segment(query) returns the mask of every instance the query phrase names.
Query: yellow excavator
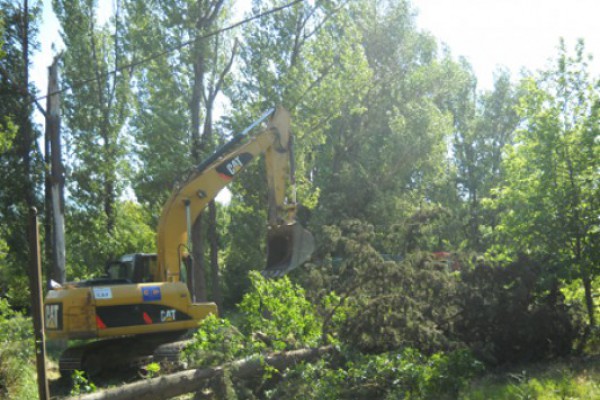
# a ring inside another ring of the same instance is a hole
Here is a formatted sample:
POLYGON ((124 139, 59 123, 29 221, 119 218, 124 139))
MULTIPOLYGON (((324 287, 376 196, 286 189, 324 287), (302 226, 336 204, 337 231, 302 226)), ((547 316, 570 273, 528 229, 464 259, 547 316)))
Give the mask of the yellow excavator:
POLYGON ((197 327, 199 322, 207 316, 218 312, 216 305, 210 302, 194 303, 188 287, 192 270, 190 246, 188 242, 193 222, 225 186, 256 157, 264 153, 266 164, 268 195, 267 263, 262 273, 267 277, 278 277, 299 266, 310 257, 314 249, 314 238, 296 220, 296 201, 287 202, 286 190, 293 181, 293 160, 291 148, 290 115, 284 108, 270 109, 241 133, 235 136, 192 171, 185 182, 177 186, 164 206, 159 222, 157 236, 157 254, 128 254, 107 265, 105 277, 96 279, 66 283, 49 291, 45 300, 45 326, 47 339, 104 339, 68 348, 61 357, 60 369, 64 371, 79 369, 93 371, 122 363, 126 359, 151 355, 157 347, 176 340, 186 332, 197 327), (266 120, 266 128, 254 133, 255 128, 266 120))

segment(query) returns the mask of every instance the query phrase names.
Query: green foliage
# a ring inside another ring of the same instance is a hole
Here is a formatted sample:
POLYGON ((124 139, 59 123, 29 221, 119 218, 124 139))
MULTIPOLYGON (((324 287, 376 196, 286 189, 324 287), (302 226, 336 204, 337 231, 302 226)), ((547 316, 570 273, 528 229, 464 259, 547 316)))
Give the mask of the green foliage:
MULTIPOLYGON (((273 398, 455 398, 479 366, 468 352, 450 350, 467 346, 481 360, 494 365, 569 355, 576 334, 589 339, 587 349, 591 349, 599 311, 596 293, 600 260, 598 121, 600 117, 598 86, 589 76, 582 42, 571 56, 562 45, 554 67, 513 87, 508 74, 500 70, 493 92, 477 93, 476 79, 467 61, 457 61, 428 34, 417 30, 415 11, 409 1, 304 1, 237 29, 243 45, 235 48, 228 33, 197 39, 230 18, 232 2, 180 0, 116 2, 115 16, 101 27, 94 20, 99 2, 53 0, 67 49, 62 60, 63 85, 72 89, 65 95, 63 111, 68 151, 67 253, 70 278, 79 279, 101 274, 105 262, 124 253, 154 250, 154 228, 168 192, 203 155, 268 107, 279 103, 293 111, 298 199, 305 205, 297 217, 316 233, 319 248, 310 265, 280 280, 266 280, 252 270, 263 265, 267 190, 260 162, 232 185, 233 199, 229 208, 220 210, 219 255, 225 267, 206 276, 222 277, 229 309, 238 304, 239 330, 227 320, 212 316, 204 321, 184 355, 190 365, 213 366, 258 353, 331 343, 343 348, 342 354, 280 375, 269 369, 249 395, 273 398), (212 122, 214 97, 224 91, 225 117, 219 125, 212 122), (442 251, 453 252, 454 273, 431 253, 442 251), (235 52, 233 76, 219 74, 235 52), (108 71, 135 60, 145 60, 131 70, 108 71), (135 191, 136 202, 122 199, 128 185, 135 191), (580 326, 586 318, 590 329, 581 334, 580 326)), ((32 103, 22 99, 27 87, 21 10, 11 2, 0 0, 0 66, 2 70, 0 114, 0 291, 15 307, 28 305, 24 267, 29 253, 25 239, 26 201, 44 174, 34 150, 36 131, 29 132, 32 103)), ((8 396, 25 398, 31 373, 31 333, 26 319, 10 310, 5 300, 0 303, 1 386, 8 396)), ((502 391, 504 398, 581 397, 569 374, 557 382, 522 374, 502 391)), ((284 0, 254 0, 252 14, 284 4, 284 0)), ((37 8, 31 10, 30 44, 35 45, 37 8)), ((73 395, 94 389, 82 374, 73 395)), ((221 386, 232 389, 227 370, 221 386)), ((591 398, 599 396, 595 387, 583 392, 591 398)))
POLYGON ((29 255, 26 231, 29 207, 36 206, 41 209, 37 195, 42 183, 42 170, 36 144, 40 132, 32 122, 33 104, 25 93, 34 93, 29 76, 26 61, 30 60, 37 45, 38 24, 40 20, 41 2, 22 3, 8 0, 0 0, 0 69, 1 73, 0 90, 2 97, 0 107, 0 241, 6 241, 7 247, 0 263, 0 294, 9 294, 13 306, 25 307, 27 303, 26 275, 24 266, 29 255))
MULTIPOLYGON (((459 108, 454 112, 456 128, 453 140, 453 149, 455 154, 457 193, 466 200, 456 210, 462 217, 467 239, 471 248, 476 251, 485 251, 492 238, 484 233, 483 226, 493 227, 498 224, 498 212, 482 206, 482 200, 489 196, 491 190, 501 183, 504 178, 504 170, 501 165, 504 148, 513 143, 513 136, 519 120, 516 108, 519 92, 511 85, 509 73, 500 70, 493 91, 481 95, 478 102, 467 106, 469 110, 464 110, 465 106, 460 101, 454 106, 459 108)), ((472 88, 467 92, 473 92, 472 88)))
POLYGON ((457 302, 460 312, 455 321, 454 334, 471 348, 478 358, 492 365, 539 360, 568 355, 571 351, 576 331, 557 281, 548 281, 543 272, 543 266, 524 256, 509 265, 497 265, 481 264, 469 269, 465 268, 461 271, 457 302))
POLYGON ((0 298, 0 397, 14 399, 29 399, 37 396, 35 365, 35 353, 33 335, 32 322, 30 318, 26 318, 20 313, 13 311, 7 300, 0 298))
POLYGON ((73 383, 73 386, 70 392, 70 396, 76 396, 88 393, 94 393, 97 389, 96 385, 87 378, 84 371, 76 370, 71 374, 71 379, 73 383))
POLYGON ((349 298, 352 309, 340 333, 342 339, 365 351, 387 351, 410 346, 430 354, 436 351, 454 346, 450 331, 449 317, 457 311, 453 300, 456 283, 454 277, 429 260, 426 255, 419 255, 399 263, 385 262, 377 271, 370 271, 376 276, 356 290, 356 294, 349 298))
MULTIPOLYGON (((246 195, 241 199, 235 196, 228 207, 231 222, 225 235, 228 239, 225 258, 225 269, 223 273, 226 307, 231 310, 242 300, 243 294, 251 290, 251 284, 248 273, 252 269, 258 269, 263 265, 266 258, 266 250, 263 241, 258 238, 265 238, 267 234, 265 223, 266 217, 266 208, 261 208, 257 213, 254 201, 250 204, 243 203, 251 196, 246 195)), ((247 174, 252 171, 247 170, 242 180, 246 179, 247 174)))
POLYGON ((159 375, 161 371, 161 367, 159 363, 154 362, 149 364, 145 365, 143 369, 145 373, 144 376, 145 379, 151 379, 159 375))
POLYGON ((451 338, 446 335, 451 329, 451 316, 457 312, 455 303, 456 277, 434 262, 429 254, 417 252, 401 261, 386 260, 374 247, 378 238, 372 225, 359 220, 345 220, 338 226, 325 226, 319 238, 326 263, 307 272, 302 278, 309 290, 310 298, 317 302, 334 292, 335 296, 326 301, 320 311, 324 318, 324 329, 327 334, 334 330, 341 341, 367 352, 380 352, 396 350, 407 346, 416 348, 429 354, 454 345, 451 338), (332 312, 339 312, 337 324, 330 326, 333 316, 332 312), (330 303, 335 298, 335 304, 330 303))
POLYGON ((594 305, 591 283, 599 271, 597 218, 600 196, 598 188, 600 151, 597 122, 600 116, 598 87, 588 75, 588 62, 582 41, 577 44, 574 56, 569 55, 562 42, 554 67, 534 78, 525 79, 522 85, 523 95, 519 103, 518 112, 522 122, 515 138, 515 144, 507 149, 504 165, 506 178, 494 194, 495 200, 488 202, 502 213, 497 231, 499 241, 498 251, 514 255, 521 252, 547 261, 546 275, 554 275, 568 281, 580 277, 584 286, 590 329, 595 326, 594 305))
POLYGON ((17 128, 11 118, 5 116, 3 120, 0 120, 0 155, 10 149, 12 145, 12 141, 13 141, 17 133, 17 128))
POLYGON ((238 307, 240 313, 236 319, 239 329, 228 320, 211 315, 202 321, 190 344, 184 350, 184 360, 193 366, 215 366, 245 356, 255 354, 263 350, 282 351, 302 347, 316 346, 321 338, 321 322, 313 305, 305 298, 303 289, 299 286, 291 283, 287 277, 276 280, 268 280, 254 270, 250 275, 252 290, 245 295, 238 307))
POLYGON ((370 399, 374 398, 387 399, 454 399, 473 376, 481 371, 481 367, 467 351, 458 351, 447 355, 436 354, 429 358, 425 357, 416 350, 408 348, 401 352, 384 353, 376 355, 368 355, 343 351, 340 358, 325 359, 313 364, 302 364, 287 372, 283 381, 273 390, 267 393, 267 398, 334 399, 370 399))
POLYGON ((458 398, 462 400, 508 400, 531 399, 558 400, 571 399, 575 400, 594 399, 600 397, 600 388, 598 384, 599 372, 597 360, 574 360, 570 362, 562 361, 529 365, 524 370, 522 366, 514 372, 490 374, 473 382, 468 389, 464 390, 458 398))
POLYGON ((249 274, 253 289, 245 295, 239 306, 239 310, 243 316, 241 330, 247 335, 259 331, 267 337, 270 342, 270 347, 276 350, 283 350, 307 346, 316 346, 321 336, 321 321, 317 314, 316 309, 305 297, 304 289, 298 285, 291 283, 288 277, 272 280, 265 279, 260 273, 253 271, 249 274))
POLYGON ((196 367, 203 367, 220 365, 250 353, 253 347, 251 341, 226 319, 221 319, 214 315, 210 315, 202 321, 190 344, 183 351, 182 357, 185 362, 196 367))
POLYGON ((424 380, 422 388, 426 398, 438 399, 449 398, 455 398, 467 385, 470 380, 477 374, 483 371, 483 365, 475 359, 470 351, 466 350, 457 350, 447 354, 439 353, 434 354, 429 360, 424 372, 424 380))
MULTIPOLYGON (((133 99, 133 114, 129 126, 133 140, 138 145, 133 148, 133 154, 138 158, 138 165, 131 171, 132 185, 139 201, 156 215, 152 226, 157 226, 160 210, 175 183, 185 179, 185 174, 194 165, 190 157, 190 112, 189 108, 192 68, 189 64, 193 58, 189 46, 184 46, 175 56, 179 60, 175 62, 167 57, 159 57, 141 65, 134 71, 137 83, 133 89, 136 95, 133 99)), ((163 2, 152 4, 145 1, 128 1, 124 5, 129 17, 129 25, 126 38, 136 57, 144 58, 177 45, 182 41, 181 31, 185 30, 192 36, 199 34, 189 27, 194 24, 193 17, 198 14, 187 9, 196 7, 192 2, 163 2), (187 8, 175 10, 177 6, 187 8)))
POLYGON ((149 217, 143 208, 138 204, 131 201, 116 202, 116 218, 112 235, 106 235, 106 215, 96 213, 94 218, 83 210, 71 209, 66 218, 67 224, 67 264, 68 268, 67 275, 70 280, 81 279, 101 275, 104 271, 105 263, 127 253, 138 252, 154 252, 156 247, 154 230, 148 224, 149 217))
MULTIPOLYGON (((7 264, 6 259, 9 249, 4 237, 5 236, 4 229, 0 229, 0 277, 2 277, 2 282, 7 282, 8 280, 6 275, 7 269, 7 264)), ((0 293, 4 293, 7 289, 3 283, 0 287, 0 293)))
POLYGON ((115 205, 124 189, 124 183, 120 177, 126 176, 129 163, 125 156, 129 147, 123 130, 130 112, 129 102, 131 93, 130 80, 130 69, 116 69, 117 64, 122 65, 126 64, 130 54, 124 46, 122 21, 119 13, 104 25, 98 25, 96 19, 97 1, 77 2, 54 0, 53 7, 62 29, 62 39, 65 45, 65 50, 61 58, 61 84, 71 88, 62 98, 63 133, 74 151, 68 159, 67 184, 70 195, 75 201, 77 210, 84 209, 89 212, 79 216, 92 224, 98 222, 97 215, 103 214, 105 234, 111 235, 116 218, 115 205), (96 78, 83 86, 80 82, 82 77, 96 78))

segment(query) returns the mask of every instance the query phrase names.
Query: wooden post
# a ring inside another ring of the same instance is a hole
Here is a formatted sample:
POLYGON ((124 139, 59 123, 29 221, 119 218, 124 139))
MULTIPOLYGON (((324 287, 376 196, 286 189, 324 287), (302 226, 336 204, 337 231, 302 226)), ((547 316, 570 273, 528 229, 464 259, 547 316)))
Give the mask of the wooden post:
POLYGON ((41 259, 40 254, 39 231, 37 216, 37 211, 33 206, 30 210, 29 225, 29 243, 30 241, 29 274, 30 287, 32 306, 32 315, 34 330, 37 371, 38 391, 40 400, 49 400, 49 390, 46 372, 46 353, 44 329, 42 294, 42 288, 41 259))
POLYGON ((53 228, 52 196, 51 187, 52 187, 51 174, 51 148, 50 125, 47 111, 50 106, 50 101, 48 96, 47 103, 46 112, 44 113, 45 119, 44 150, 44 175, 45 179, 44 208, 45 217, 44 220, 44 248, 45 259, 47 263, 45 268, 49 268, 47 275, 48 287, 50 287, 50 279, 57 279, 53 276, 54 264, 54 257, 53 253, 54 249, 53 228))

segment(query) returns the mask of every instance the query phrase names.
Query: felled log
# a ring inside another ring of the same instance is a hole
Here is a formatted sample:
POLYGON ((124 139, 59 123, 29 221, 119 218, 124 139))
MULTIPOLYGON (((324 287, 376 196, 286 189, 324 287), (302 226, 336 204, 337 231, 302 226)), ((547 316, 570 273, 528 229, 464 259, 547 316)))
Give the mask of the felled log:
POLYGON ((189 370, 140 381, 118 387, 100 391, 82 396, 72 397, 66 400, 123 400, 130 399, 161 400, 200 390, 204 385, 206 380, 220 376, 228 369, 231 376, 240 379, 256 377, 263 373, 266 366, 282 371, 301 362, 311 362, 319 359, 333 350, 331 346, 324 347, 295 350, 262 357, 254 356, 236 361, 222 366, 189 370))

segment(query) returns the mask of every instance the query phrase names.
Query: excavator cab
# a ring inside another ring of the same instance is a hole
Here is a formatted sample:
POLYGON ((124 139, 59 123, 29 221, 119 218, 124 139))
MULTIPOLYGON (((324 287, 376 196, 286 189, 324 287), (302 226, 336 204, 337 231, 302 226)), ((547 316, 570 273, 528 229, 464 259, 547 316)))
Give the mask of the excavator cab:
POLYGON ((266 268, 260 273, 267 278, 275 278, 283 276, 288 272, 298 267, 310 258, 314 250, 315 246, 313 235, 307 230, 302 227, 299 223, 296 222, 291 224, 278 226, 269 228, 267 236, 267 263, 266 268))
POLYGON ((157 267, 157 254, 150 254, 136 253, 134 254, 128 254, 123 256, 117 260, 108 263, 106 269, 106 274, 108 278, 115 280, 123 280, 129 283, 141 283, 157 281, 155 278, 157 267))

